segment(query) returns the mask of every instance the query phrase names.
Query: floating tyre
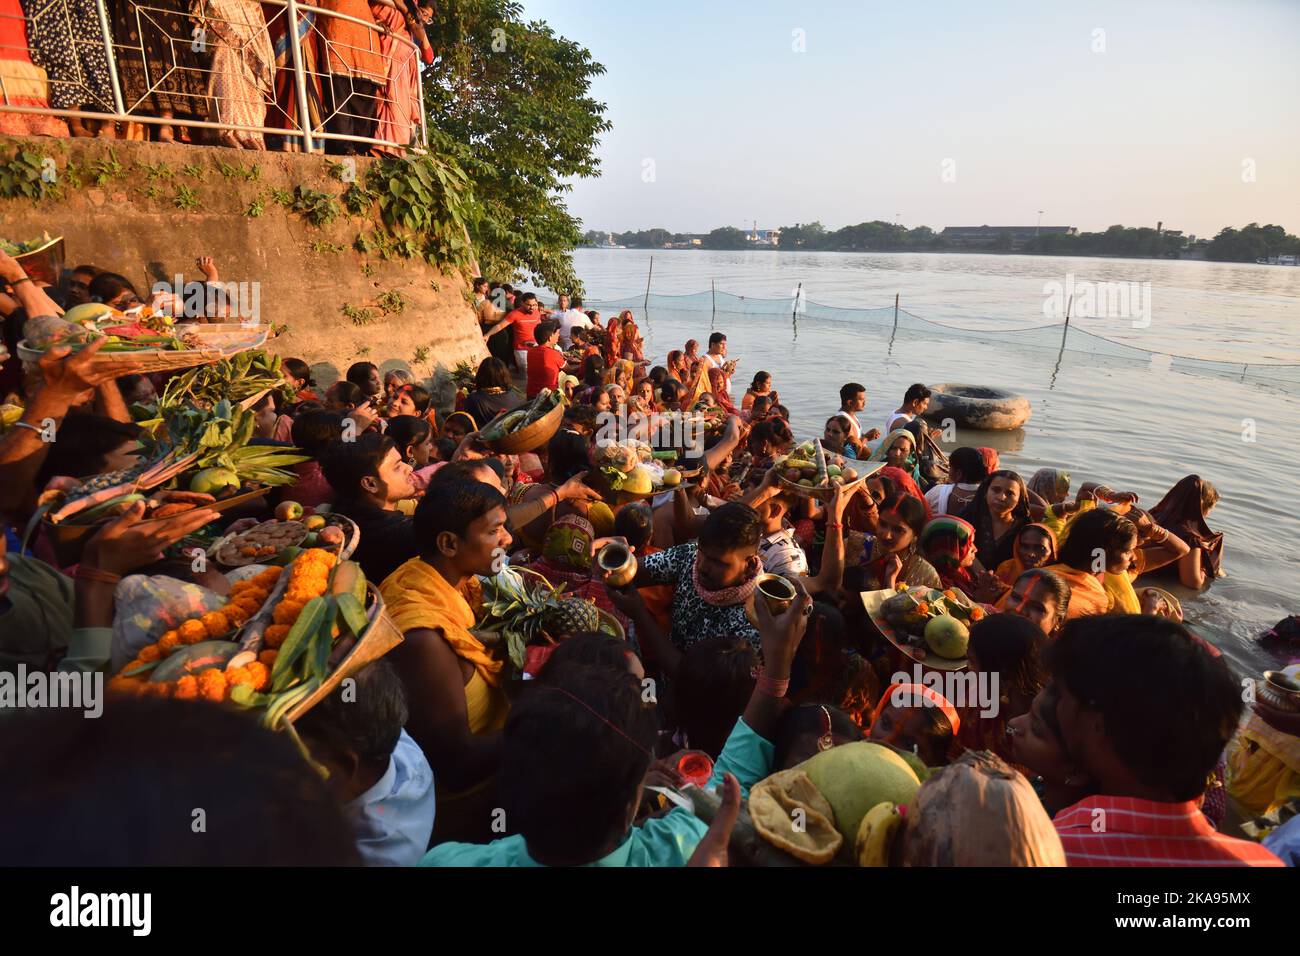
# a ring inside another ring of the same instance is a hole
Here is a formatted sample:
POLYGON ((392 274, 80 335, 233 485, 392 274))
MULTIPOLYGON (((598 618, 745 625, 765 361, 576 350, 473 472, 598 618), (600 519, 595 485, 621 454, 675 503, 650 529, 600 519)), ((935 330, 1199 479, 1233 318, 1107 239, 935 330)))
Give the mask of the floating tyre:
POLYGON ((932 396, 924 417, 937 420, 952 419, 958 427, 975 430, 1006 431, 1018 429, 1031 417, 1030 403, 1024 396, 998 388, 952 383, 943 383, 931 386, 932 396))

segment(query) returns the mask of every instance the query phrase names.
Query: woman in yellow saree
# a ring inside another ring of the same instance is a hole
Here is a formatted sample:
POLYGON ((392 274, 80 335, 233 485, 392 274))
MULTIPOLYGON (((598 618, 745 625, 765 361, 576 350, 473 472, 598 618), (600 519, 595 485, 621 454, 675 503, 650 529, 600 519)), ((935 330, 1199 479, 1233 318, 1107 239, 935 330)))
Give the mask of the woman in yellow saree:
POLYGON ((1125 573, 1132 562, 1137 545, 1137 530, 1132 522, 1110 510, 1094 510, 1075 518, 1069 537, 1060 550, 1060 561, 1047 568, 1063 577, 1072 588, 1068 614, 1069 618, 1108 613, 1139 613, 1140 609, 1130 581, 1125 573))
POLYGON ((501 747, 500 733, 510 708, 501 681, 503 666, 469 630, 475 617, 461 590, 475 574, 490 574, 495 557, 512 543, 506 527, 505 498, 494 488, 482 482, 459 480, 432 486, 413 516, 415 534, 425 551, 398 567, 380 586, 390 616, 406 640, 390 653, 406 687, 410 714, 406 729, 421 747, 433 768, 438 787, 434 840, 490 838, 491 803, 501 747))

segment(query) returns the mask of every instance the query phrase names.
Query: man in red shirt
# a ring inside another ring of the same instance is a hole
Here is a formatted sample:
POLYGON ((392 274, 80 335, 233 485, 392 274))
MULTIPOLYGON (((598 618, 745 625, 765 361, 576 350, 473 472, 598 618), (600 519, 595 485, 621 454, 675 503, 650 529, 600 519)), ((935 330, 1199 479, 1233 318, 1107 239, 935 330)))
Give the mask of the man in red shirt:
POLYGON ((1219 834, 1200 808, 1211 776, 1237 726, 1242 709, 1241 688, 1220 656, 1177 622, 1152 615, 1089 616, 1071 621, 1046 653, 1062 740, 1070 761, 1095 782, 1096 793, 1060 811, 1053 819, 1071 866, 1281 866, 1283 862, 1260 844, 1219 834))
POLYGON ((557 389, 559 372, 566 369, 566 356, 556 346, 559 335, 559 323, 553 320, 546 320, 538 323, 535 330, 536 347, 527 352, 527 374, 526 397, 530 399, 540 393, 543 388, 557 389))
POLYGON ((517 298, 515 308, 506 314, 503 318, 484 333, 485 342, 494 334, 507 327, 511 329, 513 350, 517 367, 522 371, 527 369, 527 353, 536 346, 534 335, 537 324, 545 317, 540 308, 535 294, 527 293, 517 298))

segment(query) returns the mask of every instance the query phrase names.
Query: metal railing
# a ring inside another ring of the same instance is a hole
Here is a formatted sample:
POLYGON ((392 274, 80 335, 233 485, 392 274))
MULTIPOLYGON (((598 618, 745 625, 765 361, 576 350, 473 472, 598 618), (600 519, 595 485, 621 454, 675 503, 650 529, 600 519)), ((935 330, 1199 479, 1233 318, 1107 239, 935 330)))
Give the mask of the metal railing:
MULTIPOLYGON (((164 6, 165 0, 29 0, 21 18, 27 42, 21 49, 3 38, 14 33, 16 14, 0 12, 0 112, 214 130, 231 135, 232 145, 260 147, 268 135, 309 153, 332 141, 364 144, 395 152, 428 145, 419 48, 404 30, 293 0, 201 0, 164 6), (46 73, 46 106, 25 103, 20 84, 5 61, 21 63, 28 58, 46 73), (159 116, 158 102, 197 103, 201 108, 159 116), (372 136, 354 132, 368 124, 372 136)), ((400 26, 403 13, 393 0, 369 0, 369 7, 389 10, 387 17, 400 26)))

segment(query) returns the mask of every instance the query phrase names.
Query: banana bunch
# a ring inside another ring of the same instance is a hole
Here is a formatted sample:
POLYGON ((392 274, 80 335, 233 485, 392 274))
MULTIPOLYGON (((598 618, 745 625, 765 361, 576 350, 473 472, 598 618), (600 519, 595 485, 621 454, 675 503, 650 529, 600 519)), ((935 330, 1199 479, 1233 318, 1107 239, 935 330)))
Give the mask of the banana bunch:
POLYGON ((884 801, 877 804, 863 817, 855 841, 855 857, 858 865, 864 867, 886 867, 890 865, 891 848, 905 823, 904 808, 892 802, 884 801))
POLYGON ((168 410, 166 414, 168 433, 179 455, 198 454, 193 466, 201 471, 209 469, 225 469, 235 474, 242 484, 282 485, 292 483, 297 475, 283 468, 310 460, 295 449, 278 446, 249 446, 255 430, 255 414, 232 404, 229 400, 221 400, 209 411, 184 406, 168 410))

